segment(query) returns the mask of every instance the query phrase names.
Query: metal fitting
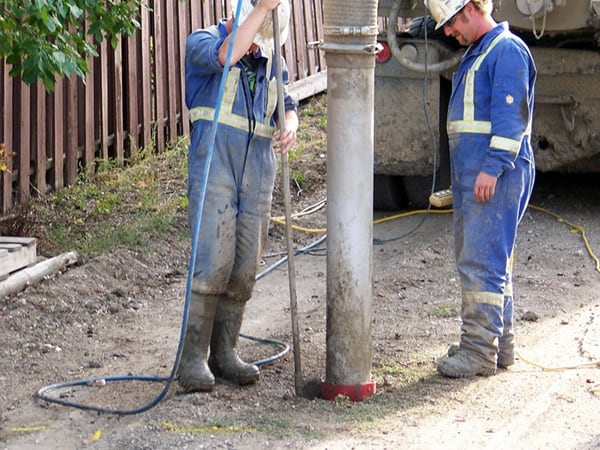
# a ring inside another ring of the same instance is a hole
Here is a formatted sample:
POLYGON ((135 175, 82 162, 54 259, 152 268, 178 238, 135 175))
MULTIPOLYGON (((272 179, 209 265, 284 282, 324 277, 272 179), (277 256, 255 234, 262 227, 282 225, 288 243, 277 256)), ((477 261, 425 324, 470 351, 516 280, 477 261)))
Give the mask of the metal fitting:
POLYGON ((322 41, 318 43, 314 43, 316 47, 323 51, 336 53, 357 54, 362 54, 375 55, 383 50, 383 46, 379 43, 367 44, 351 44, 329 43, 322 41))
POLYGON ((378 26, 323 26, 323 32, 325 36, 376 36, 378 33, 378 26))

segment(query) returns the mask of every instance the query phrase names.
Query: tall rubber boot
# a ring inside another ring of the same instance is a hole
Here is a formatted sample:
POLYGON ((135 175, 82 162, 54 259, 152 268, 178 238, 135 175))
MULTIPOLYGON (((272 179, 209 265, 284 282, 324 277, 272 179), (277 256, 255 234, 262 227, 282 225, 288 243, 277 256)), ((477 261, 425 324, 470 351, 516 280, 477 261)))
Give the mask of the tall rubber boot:
POLYGON ((490 376, 495 374, 497 366, 498 338, 502 331, 502 308, 488 303, 478 303, 475 298, 468 300, 463 298, 462 313, 462 333, 459 347, 454 355, 444 359, 439 362, 437 369, 442 375, 453 378, 458 378, 480 376, 490 376))
POLYGON ((249 364, 241 360, 237 352, 236 348, 243 318, 245 306, 245 302, 235 301, 225 296, 220 296, 217 308, 211 342, 211 351, 209 361, 209 366, 216 377, 221 377, 239 385, 245 385, 255 383, 259 376, 259 370, 257 366, 253 364, 249 364))
POLYGON ((215 379, 208 365, 208 353, 213 327, 218 297, 214 295, 205 295, 192 292, 190 300, 188 319, 181 358, 178 370, 178 382, 185 392, 210 391, 214 389, 215 379))
POLYGON ((497 366, 501 368, 506 368, 515 364, 515 337, 513 329, 513 296, 504 296, 503 321, 503 334, 499 338, 498 348, 499 347, 497 362, 497 366))

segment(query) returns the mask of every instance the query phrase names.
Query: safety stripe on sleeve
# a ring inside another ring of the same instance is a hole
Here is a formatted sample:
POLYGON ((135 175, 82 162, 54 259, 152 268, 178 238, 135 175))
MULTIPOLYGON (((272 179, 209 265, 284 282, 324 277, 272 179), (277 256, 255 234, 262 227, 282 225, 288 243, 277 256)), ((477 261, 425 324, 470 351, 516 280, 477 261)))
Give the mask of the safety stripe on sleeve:
POLYGON ((503 137, 497 136, 492 136, 490 143, 490 147, 511 152, 512 153, 518 153, 521 145, 521 141, 503 137))

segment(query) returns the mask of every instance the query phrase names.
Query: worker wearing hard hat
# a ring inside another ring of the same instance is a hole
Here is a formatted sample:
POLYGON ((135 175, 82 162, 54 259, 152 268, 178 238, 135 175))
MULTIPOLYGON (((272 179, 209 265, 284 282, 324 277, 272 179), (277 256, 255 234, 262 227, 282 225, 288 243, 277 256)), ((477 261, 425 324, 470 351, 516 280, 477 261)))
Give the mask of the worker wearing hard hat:
MULTIPOLYGON (((286 153, 295 142, 298 124, 296 100, 285 93, 285 129, 282 133, 274 127, 282 118, 277 116, 277 101, 276 66, 273 62, 273 42, 272 11, 277 8, 281 44, 285 43, 290 16, 290 6, 288 0, 231 0, 232 11, 236 12, 241 1, 238 27, 232 44, 233 18, 227 18, 211 28, 194 31, 187 40, 185 65, 186 101, 193 122, 188 160, 189 219, 192 232, 201 219, 195 255, 188 320, 178 375, 179 384, 188 392, 213 390, 216 375, 240 385, 255 383, 259 375, 258 366, 240 360, 236 348, 246 303, 251 297, 261 253, 266 237, 277 165, 273 149, 273 143, 286 153), (233 44, 231 58, 221 105, 216 105, 228 49, 233 44), (207 161, 211 140, 213 123, 218 107, 220 111, 212 159, 207 161), (204 204, 200 204, 205 176, 207 179, 204 204)), ((282 80, 287 85, 288 75, 283 61, 282 80)))
POLYGON ((462 46, 468 46, 454 78, 447 119, 452 175, 455 253, 462 289, 462 322, 460 343, 452 347, 448 357, 438 363, 438 372, 449 377, 493 376, 498 367, 505 368, 514 364, 512 261, 518 225, 524 214, 533 188, 535 173, 532 147, 530 143, 536 70, 530 51, 522 41, 509 31, 507 22, 498 24, 492 19, 492 0, 424 0, 437 24, 449 36, 453 36, 462 46))

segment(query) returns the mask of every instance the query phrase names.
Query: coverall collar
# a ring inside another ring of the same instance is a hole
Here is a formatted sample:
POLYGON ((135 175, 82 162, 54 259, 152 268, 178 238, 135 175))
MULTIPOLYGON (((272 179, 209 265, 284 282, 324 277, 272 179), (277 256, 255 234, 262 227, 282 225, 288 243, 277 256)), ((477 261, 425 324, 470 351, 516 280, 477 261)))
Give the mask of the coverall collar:
POLYGON ((485 52, 490 44, 496 36, 504 32, 508 31, 509 27, 509 23, 505 21, 498 24, 484 35, 480 39, 469 46, 464 56, 475 56, 485 52))

